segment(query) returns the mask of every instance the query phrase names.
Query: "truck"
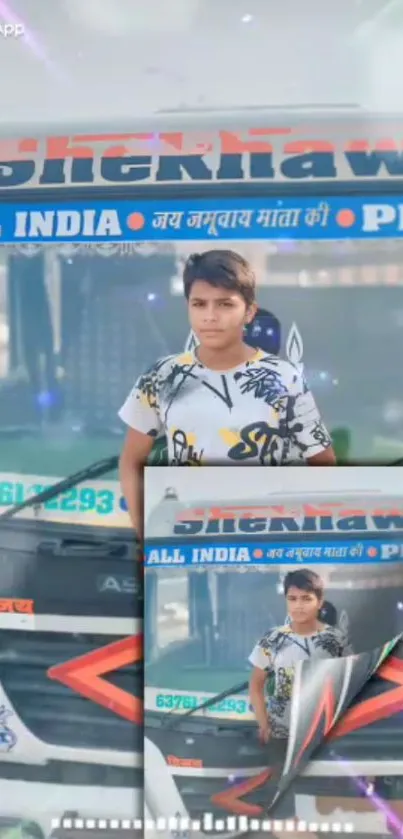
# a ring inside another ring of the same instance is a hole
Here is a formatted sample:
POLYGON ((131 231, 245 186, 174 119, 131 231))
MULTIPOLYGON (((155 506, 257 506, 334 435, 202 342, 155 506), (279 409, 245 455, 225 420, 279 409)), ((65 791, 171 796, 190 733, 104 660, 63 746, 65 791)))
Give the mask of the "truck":
MULTIPOLYGON (((293 737, 282 746, 281 760, 259 743, 254 715, 249 698, 249 655, 256 641, 268 631, 287 622, 282 586, 286 572, 306 566, 319 572, 325 584, 324 621, 339 627, 353 647, 345 662, 358 659, 401 636, 403 628, 403 566, 402 562, 403 498, 380 493, 349 491, 283 494, 268 490, 263 497, 219 498, 182 499, 173 485, 148 514, 145 536, 145 802, 156 820, 177 812, 181 818, 202 824, 205 812, 218 822, 241 814, 275 820, 335 824, 334 832, 353 824, 355 835, 386 835, 393 820, 394 800, 400 801, 403 765, 400 759, 402 712, 392 693, 386 712, 350 722, 348 707, 341 717, 340 727, 321 739, 299 776, 286 785, 277 806, 270 810, 268 778, 276 766, 269 758, 281 761, 280 777, 290 763, 294 740, 300 743, 299 730, 321 727, 322 687, 311 712, 308 694, 301 694, 294 712, 293 737), (384 810, 377 808, 376 794, 387 798, 384 810), (367 798, 368 784, 375 794, 367 798)), ((357 709, 386 689, 382 668, 355 685, 357 709)), ((206 833, 202 826, 196 834, 201 839, 206 833)), ((396 682, 401 664, 397 663, 396 682)))
MULTIPOLYGON (((122 134, 122 125, 94 134, 84 125, 73 132, 47 134, 35 129, 9 131, 0 169, 0 550, 3 572, 0 626, 2 631, 3 749, 0 765, 0 795, 5 819, 32 819, 45 834, 62 809, 92 818, 101 794, 103 817, 132 812, 132 777, 124 761, 142 765, 140 727, 133 745, 126 733, 133 724, 133 700, 123 716, 103 707, 88 685, 79 691, 67 663, 128 640, 128 656, 136 656, 142 609, 141 580, 131 559, 137 550, 115 469, 124 432, 116 413, 138 375, 158 358, 194 346, 182 300, 181 270, 188 254, 198 248, 235 247, 251 261, 257 273, 259 313, 246 339, 303 367, 332 435, 339 462, 397 462, 402 455, 402 393, 395 360, 400 354, 401 268, 402 234, 399 209, 401 120, 330 108, 307 113, 279 110, 168 116, 148 130, 140 120, 122 134), (84 774, 74 771, 89 807, 74 808, 65 782, 66 808, 52 795, 59 777, 69 778, 77 762, 86 766, 84 774), (42 775, 29 761, 31 737, 41 740, 46 769, 42 775), (91 744, 74 716, 77 703, 81 722, 94 715, 101 720, 91 744), (101 773, 97 756, 107 744, 120 768, 112 783, 113 760, 101 773), (104 791, 109 785, 122 792, 126 805, 110 805, 104 791), (46 818, 38 809, 37 783, 48 785, 46 818), (65 750, 65 726, 74 732, 74 759, 65 750), (49 724, 40 719, 45 700, 50 704, 49 724), (31 694, 38 697, 39 710, 25 708, 31 694)), ((157 439, 151 462, 167 463, 164 438, 157 439)), ((131 659, 133 697, 141 680, 141 664, 131 659)))

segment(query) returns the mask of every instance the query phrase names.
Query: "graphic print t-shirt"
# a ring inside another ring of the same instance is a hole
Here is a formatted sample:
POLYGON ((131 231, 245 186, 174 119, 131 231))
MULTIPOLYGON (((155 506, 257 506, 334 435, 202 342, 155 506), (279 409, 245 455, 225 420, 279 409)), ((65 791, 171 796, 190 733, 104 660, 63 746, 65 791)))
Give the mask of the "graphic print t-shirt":
POLYGON ((297 662, 309 659, 316 659, 337 658, 352 654, 352 650, 346 637, 339 629, 325 624, 322 629, 313 635, 309 636, 302 636, 295 633, 289 625, 284 625, 269 632, 256 644, 249 658, 249 662, 255 667, 267 672, 268 677, 273 676, 273 689, 267 703, 272 732, 272 736, 279 738, 288 736, 294 672, 297 662))
POLYGON ((312 395, 301 372, 289 362, 258 350, 249 361, 232 370, 223 373, 205 368, 192 351, 160 360, 148 372, 141 376, 120 411, 119 416, 131 428, 154 437, 165 435, 167 439, 169 463, 173 465, 198 465, 219 463, 279 465, 304 461, 331 446, 331 439, 322 421, 312 395))

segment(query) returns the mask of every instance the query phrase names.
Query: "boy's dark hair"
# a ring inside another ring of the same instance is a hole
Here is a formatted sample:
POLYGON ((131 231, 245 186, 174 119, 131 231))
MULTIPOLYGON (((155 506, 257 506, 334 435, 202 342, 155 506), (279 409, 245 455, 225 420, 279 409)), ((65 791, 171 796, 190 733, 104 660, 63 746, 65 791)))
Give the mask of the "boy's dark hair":
POLYGON ((185 264, 183 275, 185 297, 188 301, 193 283, 201 279, 214 287, 226 289, 240 294, 248 306, 252 305, 255 301, 256 278, 253 270, 248 261, 235 251, 227 250, 212 250, 201 253, 195 253, 190 255, 185 264))
POLYGON ((312 593, 320 600, 322 599, 324 591, 324 585, 320 576, 313 571, 306 569, 300 569, 288 573, 284 580, 283 586, 285 595, 287 595, 288 591, 292 586, 304 591, 312 593))

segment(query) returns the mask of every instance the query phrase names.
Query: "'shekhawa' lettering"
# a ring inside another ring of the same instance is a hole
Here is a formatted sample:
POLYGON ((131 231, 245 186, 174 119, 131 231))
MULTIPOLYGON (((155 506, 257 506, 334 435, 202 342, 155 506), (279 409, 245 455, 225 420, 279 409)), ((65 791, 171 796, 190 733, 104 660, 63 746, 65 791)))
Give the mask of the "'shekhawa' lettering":
POLYGON ((279 128, 251 129, 246 132, 219 132, 215 134, 200 135, 189 133, 85 135, 48 138, 42 152, 40 142, 32 138, 0 145, 0 188, 17 188, 31 183, 36 186, 86 185, 96 183, 133 184, 197 182, 202 183, 233 181, 291 181, 381 178, 403 178, 403 153, 397 140, 387 139, 370 144, 366 139, 359 139, 337 144, 325 139, 293 138, 292 128, 279 128))
POLYGON ((228 534, 291 533, 320 533, 338 532, 342 533, 385 532, 391 532, 403 529, 403 511, 380 515, 355 515, 338 518, 330 515, 308 516, 301 518, 290 516, 263 517, 217 518, 210 518, 206 521, 194 518, 190 515, 189 519, 178 521, 174 524, 173 531, 175 535, 192 536, 203 534, 208 535, 228 534))

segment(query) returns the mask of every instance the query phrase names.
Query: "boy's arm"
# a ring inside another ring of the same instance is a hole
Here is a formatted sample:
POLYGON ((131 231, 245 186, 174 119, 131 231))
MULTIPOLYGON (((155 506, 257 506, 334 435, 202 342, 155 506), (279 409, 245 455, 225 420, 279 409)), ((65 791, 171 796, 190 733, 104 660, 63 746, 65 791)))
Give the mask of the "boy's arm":
POLYGON ((119 461, 119 472, 122 491, 128 507, 129 515, 137 536, 141 541, 143 538, 143 517, 144 495, 143 491, 144 479, 144 468, 154 443, 154 438, 129 427, 119 461))
POLYGON ((336 465, 336 459, 331 438, 324 424, 313 396, 301 371, 295 370, 290 391, 290 399, 288 409, 288 422, 289 432, 294 442, 299 448, 306 463, 313 466, 323 466, 336 465))
POLYGON ((263 648, 259 642, 255 646, 249 658, 249 662, 252 664, 253 668, 250 679, 249 686, 250 701, 254 711, 259 730, 261 740, 265 743, 269 741, 271 728, 267 707, 265 692, 265 686, 269 673, 273 671, 272 657, 268 647, 263 648))
POLYGON ((139 539, 143 539, 143 471, 156 439, 163 430, 159 407, 159 389, 160 379, 159 375, 161 364, 157 363, 146 373, 140 377, 119 412, 119 416, 128 428, 120 459, 119 468, 121 486, 128 508, 131 521, 139 539))

